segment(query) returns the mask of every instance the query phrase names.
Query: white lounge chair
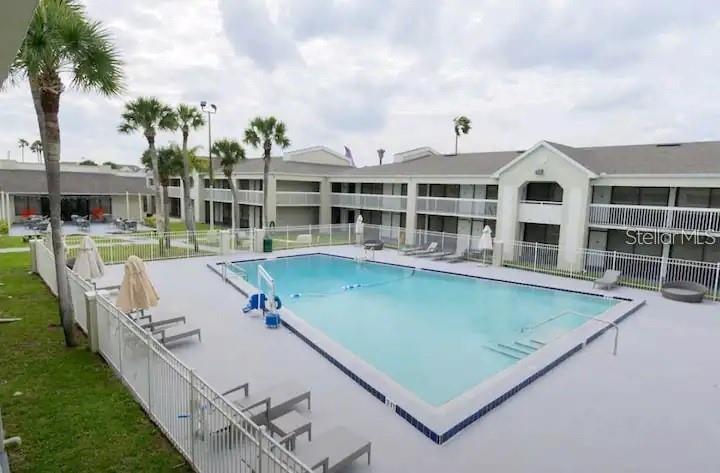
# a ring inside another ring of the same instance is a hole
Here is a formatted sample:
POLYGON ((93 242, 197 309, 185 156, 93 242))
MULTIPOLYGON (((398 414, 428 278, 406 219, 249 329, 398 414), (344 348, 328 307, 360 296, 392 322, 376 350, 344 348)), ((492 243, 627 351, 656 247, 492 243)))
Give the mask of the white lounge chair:
POLYGON ((164 345, 170 344, 180 340, 197 336, 199 341, 201 341, 201 330, 198 328, 188 328, 184 326, 172 325, 174 326, 167 326, 163 328, 158 328, 154 330, 150 330, 150 333, 164 345))
POLYGON ((403 255, 407 255, 408 254, 417 251, 422 250, 426 247, 422 246, 415 246, 411 247, 405 248, 399 250, 403 255))
POLYGON ((604 289, 610 289, 617 286, 621 271, 613 270, 606 270, 601 278, 594 281, 593 286, 594 288, 597 287, 604 289))
POLYGON ((409 252, 405 253, 406 255, 411 256, 415 256, 428 254, 433 253, 437 251, 438 243, 436 242, 432 242, 428 244, 427 248, 419 250, 409 252))
POLYGON ((242 396, 230 400, 234 405, 247 414, 256 422, 266 424, 271 420, 289 412, 297 405, 306 401, 308 410, 311 410, 311 391, 293 380, 269 387, 263 391, 250 393, 249 382, 230 389, 222 393, 223 396, 242 390, 242 396))
POLYGON ((299 444, 294 452, 298 459, 315 471, 326 473, 332 473, 337 472, 353 463, 358 458, 367 455, 368 466, 371 461, 371 442, 358 435, 345 427, 339 426, 317 436, 312 442, 299 444))

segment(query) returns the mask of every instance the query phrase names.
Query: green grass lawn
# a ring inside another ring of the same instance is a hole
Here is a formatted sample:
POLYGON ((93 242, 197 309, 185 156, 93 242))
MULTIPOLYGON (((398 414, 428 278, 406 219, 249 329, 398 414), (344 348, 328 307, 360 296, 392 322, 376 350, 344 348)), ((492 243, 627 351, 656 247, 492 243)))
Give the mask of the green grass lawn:
POLYGON ((90 352, 83 335, 79 336, 80 346, 72 349, 65 348, 61 329, 55 326, 58 321, 55 299, 37 276, 28 274, 29 253, 0 255, 0 317, 21 317, 23 321, 0 325, 0 405, 7 435, 22 437, 22 447, 10 450, 12 473, 35 472, 192 472, 190 468, 162 435, 100 357, 90 352))
POLYGON ((0 248, 12 248, 23 247, 28 246, 28 243, 23 241, 23 236, 16 236, 0 235, 0 248))
MULTIPOLYGON (((171 220, 170 225, 168 231, 173 232, 184 231, 188 230, 183 220, 171 220)), ((198 222, 196 222, 195 225, 197 231, 202 231, 209 230, 209 224, 198 222)), ((216 225, 216 228, 220 229, 221 228, 216 225)))

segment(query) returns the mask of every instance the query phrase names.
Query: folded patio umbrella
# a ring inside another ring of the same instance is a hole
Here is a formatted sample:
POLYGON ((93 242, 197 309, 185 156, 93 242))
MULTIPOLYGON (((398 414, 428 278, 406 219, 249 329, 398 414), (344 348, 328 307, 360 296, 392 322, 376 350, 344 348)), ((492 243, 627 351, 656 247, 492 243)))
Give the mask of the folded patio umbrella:
POLYGON ((482 234, 479 241, 479 250, 488 250, 493 251, 492 230, 487 224, 482 230, 482 234))
POLYGON ((119 292, 116 304, 123 312, 128 313, 148 309, 157 305, 159 299, 158 295, 147 274, 144 263, 138 256, 130 256, 125 264, 123 280, 119 292))
POLYGON ((77 274, 86 279, 92 279, 100 277, 104 275, 104 264, 95 244, 93 240, 89 236, 85 236, 82 240, 80 245, 73 269, 77 274))

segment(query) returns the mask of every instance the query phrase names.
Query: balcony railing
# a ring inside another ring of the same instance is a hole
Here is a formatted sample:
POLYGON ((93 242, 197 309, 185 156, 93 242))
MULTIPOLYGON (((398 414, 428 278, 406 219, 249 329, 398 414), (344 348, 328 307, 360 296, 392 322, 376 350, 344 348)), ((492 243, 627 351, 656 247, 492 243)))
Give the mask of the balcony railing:
MULTIPOLYGON (((263 202, 263 191, 243 190, 238 191, 239 204, 254 205, 260 206, 263 202)), ((232 203, 232 191, 229 189, 205 189, 204 199, 209 200, 212 191, 213 200, 216 202, 223 202, 232 203)))
POLYGON ((477 217, 484 218, 492 218, 497 216, 497 200, 479 199, 448 198, 432 197, 418 197, 416 209, 418 213, 446 215, 468 217, 473 218, 477 217))
POLYGON ((686 230, 720 232, 720 209, 680 207, 670 207, 631 205, 601 204, 590 204, 589 215, 589 224, 599 226, 618 228, 628 228, 642 230, 682 231, 686 230))
POLYGON ((168 186, 168 196, 172 198, 180 198, 182 195, 182 188, 178 186, 168 186))
POLYGON ((281 206, 319 206, 321 202, 320 193, 318 192, 276 192, 276 205, 281 206))
POLYGON ((331 198, 331 205, 335 207, 341 207, 374 210, 405 211, 407 207, 407 197, 398 195, 372 194, 336 193, 332 193, 331 198))
POLYGON ((548 201, 541 201, 523 200, 519 202, 518 211, 518 221, 528 223, 532 223, 556 225, 560 225, 562 220, 562 202, 548 201))

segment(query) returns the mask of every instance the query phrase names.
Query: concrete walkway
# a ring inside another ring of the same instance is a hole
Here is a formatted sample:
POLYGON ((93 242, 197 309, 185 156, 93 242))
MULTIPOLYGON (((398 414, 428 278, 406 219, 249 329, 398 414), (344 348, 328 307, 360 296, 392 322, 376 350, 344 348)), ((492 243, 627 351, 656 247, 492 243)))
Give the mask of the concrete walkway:
MULTIPOLYGON (((373 441, 373 464, 369 467, 359 460, 344 472, 391 473, 404 471, 416 473, 535 472, 559 473, 720 472, 720 370, 717 365, 720 358, 720 304, 708 302, 695 305, 664 300, 656 293, 625 288, 614 290, 615 295, 646 299, 648 304, 621 324, 619 356, 611 356, 612 336, 605 334, 441 447, 433 444, 287 330, 266 330, 260 319, 241 315, 246 299, 204 266, 219 259, 211 257, 148 263, 148 270, 161 296, 160 305, 154 312, 159 317, 185 314, 189 324, 203 328, 203 341, 178 345, 172 350, 219 390, 248 381, 259 388, 294 378, 312 388, 314 436, 340 423, 373 441)), ((377 259, 460 270, 485 276, 585 291, 590 290, 591 283, 506 268, 481 268, 471 262, 453 266, 397 255, 397 251, 377 251, 377 259)), ((348 246, 277 252, 283 254, 319 251, 353 255, 358 251, 348 246)), ((118 284, 122 277, 122 266, 114 265, 98 285, 118 284)))
POLYGON ((24 246, 26 247, 16 247, 4 248, 0 248, 0 253, 18 253, 29 252, 30 250, 29 246, 24 246))

